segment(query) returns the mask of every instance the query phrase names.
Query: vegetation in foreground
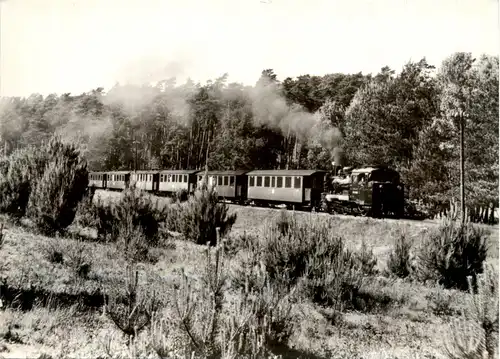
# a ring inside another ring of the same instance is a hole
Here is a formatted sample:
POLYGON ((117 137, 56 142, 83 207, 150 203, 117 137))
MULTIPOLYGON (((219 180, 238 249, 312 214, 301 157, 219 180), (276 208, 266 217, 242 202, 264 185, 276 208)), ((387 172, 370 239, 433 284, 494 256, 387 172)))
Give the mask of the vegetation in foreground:
POLYGON ((437 227, 402 230, 396 222, 352 219, 344 220, 329 216, 260 210, 261 215, 269 218, 251 217, 252 208, 242 208, 234 212, 227 204, 217 202, 215 189, 205 184, 183 203, 179 199, 162 202, 135 188, 126 189, 113 200, 100 200, 82 184, 86 168, 79 152, 72 146, 54 138, 40 152, 45 159, 34 172, 15 154, 5 165, 8 174, 0 185, 5 196, 1 207, 7 228, 0 230, 0 297, 2 301, 0 328, 3 356, 20 356, 20 351, 30 349, 55 357, 82 356, 188 358, 271 358, 415 357, 419 355, 454 358, 496 357, 498 330, 498 277, 494 274, 498 267, 497 239, 475 225, 458 223, 450 216, 437 227), (32 207, 43 200, 52 202, 52 206, 32 207), (29 183, 15 173, 28 173, 29 183), (62 213, 70 213, 69 219, 62 219, 62 213), (443 331, 444 336, 435 336, 436 331, 443 331))

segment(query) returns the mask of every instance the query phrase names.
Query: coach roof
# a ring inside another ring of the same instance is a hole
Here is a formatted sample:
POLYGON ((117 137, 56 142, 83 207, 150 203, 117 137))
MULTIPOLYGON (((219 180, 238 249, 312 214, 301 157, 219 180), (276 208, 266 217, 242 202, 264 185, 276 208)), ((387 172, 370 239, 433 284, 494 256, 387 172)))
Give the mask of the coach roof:
POLYGON ((326 173, 326 171, 320 170, 255 170, 247 173, 246 175, 251 176, 310 176, 317 173, 326 173))
MULTIPOLYGON (((242 175, 248 172, 247 170, 235 170, 223 171, 219 171, 211 170, 213 171, 209 171, 206 173, 210 176, 218 175, 223 176, 237 176, 242 175)), ((204 170, 200 170, 202 171, 198 171, 197 174, 199 176, 203 176, 205 172, 204 170)))
POLYGON ((161 174, 193 174, 199 172, 199 170, 162 170, 158 172, 161 174))

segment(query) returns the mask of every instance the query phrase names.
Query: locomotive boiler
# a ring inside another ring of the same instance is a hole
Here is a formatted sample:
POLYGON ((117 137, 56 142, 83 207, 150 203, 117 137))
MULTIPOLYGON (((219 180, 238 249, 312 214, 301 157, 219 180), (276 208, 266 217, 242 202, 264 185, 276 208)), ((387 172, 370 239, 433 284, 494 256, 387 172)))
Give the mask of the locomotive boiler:
POLYGON ((322 194, 322 205, 321 210, 332 214, 346 214, 368 216, 377 218, 382 217, 390 217, 401 218, 404 214, 404 185, 400 180, 400 176, 398 172, 385 166, 372 166, 354 169, 348 168, 341 168, 334 165, 334 171, 325 182, 326 183, 325 190, 322 194))

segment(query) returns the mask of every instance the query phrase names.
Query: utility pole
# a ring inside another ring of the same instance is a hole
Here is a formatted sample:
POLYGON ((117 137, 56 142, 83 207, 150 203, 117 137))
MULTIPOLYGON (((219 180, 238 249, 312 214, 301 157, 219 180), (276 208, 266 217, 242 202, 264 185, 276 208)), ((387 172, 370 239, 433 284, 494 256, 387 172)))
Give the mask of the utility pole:
POLYGON ((459 130, 460 134, 460 191, 461 213, 461 222, 464 223, 466 218, 465 191, 465 155, 464 150, 465 144, 464 135, 466 123, 467 114, 462 109, 458 109, 453 112, 453 116, 458 119, 459 130))
POLYGON ((460 132, 460 180, 461 202, 461 212, 462 216, 461 220, 464 224, 466 215, 465 206, 465 167, 464 144, 464 140, 465 120, 463 112, 460 112, 459 116, 460 132))

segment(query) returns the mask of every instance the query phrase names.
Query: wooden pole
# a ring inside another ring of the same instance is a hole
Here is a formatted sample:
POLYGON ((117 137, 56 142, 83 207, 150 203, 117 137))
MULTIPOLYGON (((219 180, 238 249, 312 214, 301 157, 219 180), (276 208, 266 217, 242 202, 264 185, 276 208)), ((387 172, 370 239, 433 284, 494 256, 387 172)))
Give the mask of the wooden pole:
POLYGON ((461 220, 464 224, 466 215, 465 210, 465 173, 464 175, 465 169, 464 143, 464 128, 465 126, 464 117, 462 113, 459 114, 460 136, 460 181, 461 203, 461 220))

